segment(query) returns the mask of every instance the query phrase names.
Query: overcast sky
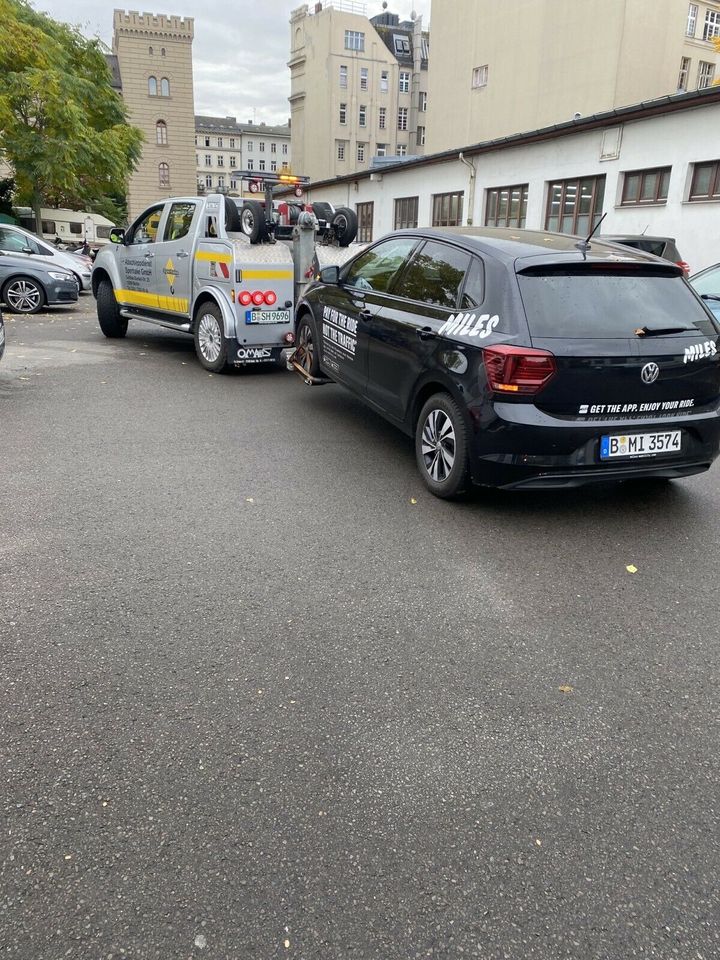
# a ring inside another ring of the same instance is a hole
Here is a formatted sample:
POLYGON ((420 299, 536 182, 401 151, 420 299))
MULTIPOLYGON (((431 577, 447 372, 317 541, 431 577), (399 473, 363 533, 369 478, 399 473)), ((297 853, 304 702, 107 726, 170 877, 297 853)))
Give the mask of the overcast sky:
MULTIPOLYGON (((290 115, 287 98, 290 90, 289 70, 286 65, 289 58, 289 17, 291 10, 301 5, 301 0, 211 0, 166 0, 165 10, 152 0, 143 0, 139 10, 150 8, 151 12, 195 17, 193 56, 196 113, 220 116, 235 116, 242 122, 286 123, 290 115)), ((109 0, 35 0, 34 5, 54 18, 78 25, 86 35, 99 37, 111 45, 113 10, 123 5, 109 0)), ((428 27, 431 0, 388 0, 388 11, 399 14, 401 20, 408 19, 412 10, 423 16, 423 27, 428 27)), ((381 12, 382 0, 366 0, 366 10, 369 17, 381 12)), ((138 4, 134 3, 124 9, 136 9, 138 4)))

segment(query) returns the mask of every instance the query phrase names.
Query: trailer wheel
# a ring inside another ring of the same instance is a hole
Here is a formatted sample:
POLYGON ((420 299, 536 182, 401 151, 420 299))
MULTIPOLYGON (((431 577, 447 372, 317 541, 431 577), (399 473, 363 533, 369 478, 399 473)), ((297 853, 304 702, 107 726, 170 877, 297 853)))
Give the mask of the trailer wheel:
POLYGON ((306 312, 302 316, 297 326, 295 360, 309 376, 316 377, 321 376, 318 351, 318 339, 316 333, 315 324, 310 314, 306 312))
POLYGON ((338 207, 331 221, 332 227, 340 247, 347 247, 355 239, 358 229, 358 221, 356 213, 352 209, 345 207, 338 207))
POLYGON ((246 200, 243 204, 242 210, 240 216, 240 224, 242 233, 249 237, 251 244, 259 243, 266 235, 265 213, 261 204, 255 200, 246 200))

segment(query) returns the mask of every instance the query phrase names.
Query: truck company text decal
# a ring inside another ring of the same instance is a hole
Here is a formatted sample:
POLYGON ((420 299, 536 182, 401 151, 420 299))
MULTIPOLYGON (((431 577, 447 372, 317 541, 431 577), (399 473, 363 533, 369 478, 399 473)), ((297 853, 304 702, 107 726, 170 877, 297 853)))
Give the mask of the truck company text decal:
POLYGON ((699 344, 694 344, 684 348, 684 354, 683 363, 687 363, 713 356, 717 354, 717 348, 715 343, 709 339, 699 344))
POLYGON ((484 314, 477 318, 475 314, 459 314, 450 317, 440 328, 438 334, 453 334, 457 336, 463 336, 485 338, 490 335, 499 323, 499 315, 494 315, 484 314))

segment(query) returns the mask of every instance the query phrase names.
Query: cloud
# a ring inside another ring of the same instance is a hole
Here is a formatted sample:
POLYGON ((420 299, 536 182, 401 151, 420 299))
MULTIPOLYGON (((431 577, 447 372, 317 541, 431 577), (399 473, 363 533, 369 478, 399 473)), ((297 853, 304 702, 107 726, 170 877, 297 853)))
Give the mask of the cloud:
MULTIPOLYGON (((300 0, 237 0, 231 6, 223 0, 205 0, 201 5, 195 0, 163 0, 167 7, 164 11, 152 3, 140 4, 141 8, 152 6, 152 12, 194 17, 193 70, 194 74, 195 112, 219 116, 236 116, 241 123, 250 120, 272 124, 285 124, 290 116, 289 102, 290 76, 287 66, 290 38, 289 20, 291 11, 301 5, 300 0)), ((86 35, 99 37, 109 45, 112 37, 113 9, 121 4, 107 0, 36 0, 36 7, 56 19, 78 24, 86 35)), ((413 9, 422 16, 426 27, 430 16, 430 0, 389 0, 388 9, 406 20, 413 9)), ((372 16, 381 11, 381 0, 366 0, 367 15, 372 16)))

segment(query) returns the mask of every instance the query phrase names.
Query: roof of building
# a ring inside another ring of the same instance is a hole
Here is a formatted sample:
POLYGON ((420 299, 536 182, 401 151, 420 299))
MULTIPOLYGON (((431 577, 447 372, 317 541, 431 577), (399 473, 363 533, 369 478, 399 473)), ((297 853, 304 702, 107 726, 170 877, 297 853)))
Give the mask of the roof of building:
MULTIPOLYGON (((414 61, 413 47, 414 25, 412 21, 399 22, 399 16, 385 12, 369 20, 390 52, 398 61, 402 65, 412 66, 414 61)), ((429 53, 429 34, 426 30, 421 33, 421 69, 427 69, 429 53)))
POLYGON ((217 117, 201 115, 195 115, 195 132, 249 134, 258 135, 279 136, 290 137, 290 125, 269 125, 262 123, 258 124, 246 123, 238 123, 236 117, 217 117))

